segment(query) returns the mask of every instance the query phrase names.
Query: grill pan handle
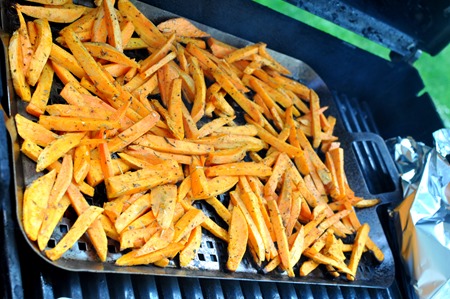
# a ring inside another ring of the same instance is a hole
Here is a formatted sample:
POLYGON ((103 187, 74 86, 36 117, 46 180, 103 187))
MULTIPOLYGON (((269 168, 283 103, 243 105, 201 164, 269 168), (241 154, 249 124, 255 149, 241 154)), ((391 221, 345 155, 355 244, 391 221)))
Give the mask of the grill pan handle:
POLYGON ((383 203, 387 203, 396 202, 402 200, 402 190, 400 177, 395 164, 390 154, 385 142, 378 134, 367 132, 354 132, 347 133, 339 140, 345 145, 344 148, 352 149, 351 154, 347 154, 345 158, 348 165, 351 170, 356 168, 360 171, 361 175, 352 177, 359 178, 364 181, 362 185, 366 185, 366 190, 360 190, 367 196, 376 197, 381 199, 383 203))

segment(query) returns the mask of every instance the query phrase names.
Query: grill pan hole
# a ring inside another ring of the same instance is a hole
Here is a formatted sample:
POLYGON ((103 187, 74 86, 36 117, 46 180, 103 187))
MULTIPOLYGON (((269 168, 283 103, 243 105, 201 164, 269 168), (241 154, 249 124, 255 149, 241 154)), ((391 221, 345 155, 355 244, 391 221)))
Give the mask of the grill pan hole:
POLYGON ((47 246, 50 248, 54 248, 56 246, 56 242, 55 239, 50 239, 48 242, 47 246))
POLYGON ((61 233, 65 234, 65 232, 66 234, 68 230, 68 226, 63 224, 62 223, 59 227, 61 233))
POLYGON ((111 253, 117 253, 117 249, 115 245, 108 245, 108 252, 111 253))
POLYGON ((87 246, 86 243, 82 242, 78 242, 78 249, 82 251, 86 251, 87 250, 87 246))

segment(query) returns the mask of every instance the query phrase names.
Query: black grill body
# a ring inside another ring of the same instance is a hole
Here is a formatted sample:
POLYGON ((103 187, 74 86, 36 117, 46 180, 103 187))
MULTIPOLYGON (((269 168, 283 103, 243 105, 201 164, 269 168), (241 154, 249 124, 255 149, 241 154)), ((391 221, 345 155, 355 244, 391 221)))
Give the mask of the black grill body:
MULTIPOLYGON (((351 145, 359 158, 358 164, 371 193, 392 198, 399 194, 398 183, 393 175, 395 169, 389 157, 377 144, 390 137, 408 135, 432 145, 431 133, 443 125, 428 94, 417 95, 424 87, 418 72, 404 59, 387 61, 350 45, 336 38, 273 11, 254 2, 239 0, 198 0, 194 2, 178 0, 167 1, 157 0, 144 0, 144 2, 252 42, 264 41, 272 49, 303 61, 313 68, 322 78, 332 91, 343 123, 347 131, 360 134, 363 138, 351 145)), ((15 215, 15 199, 10 177, 10 145, 5 131, 0 129, 0 191, 2 208, 0 225, 1 269, 1 290, 3 298, 57 298, 61 297, 82 298, 246 298, 398 298, 406 297, 401 283, 405 278, 400 268, 396 269, 397 280, 388 288, 364 288, 332 285, 318 285, 213 279, 184 278, 122 274, 108 274, 64 271, 50 265, 35 254, 26 243, 20 230, 15 215)), ((450 38, 448 26, 443 28, 442 40, 430 40, 428 44, 419 34, 431 36, 441 19, 437 18, 428 31, 415 35, 410 32, 406 34, 413 41, 422 40, 414 43, 415 50, 421 47, 433 54, 439 51, 450 38)), ((356 6, 355 1, 341 1, 346 5, 358 8, 361 16, 376 15, 374 5, 367 9, 356 6)), ((378 214, 389 237, 387 205, 379 206, 378 214)), ((2 87, 0 93, 4 107, 6 102, 5 77, 2 73, 2 87)), ((288 1, 312 11, 311 5, 302 1, 288 1)), ((411 55, 400 46, 392 48, 398 55, 411 55)), ((326 11, 325 1, 317 1, 316 11, 326 11)), ((440 1, 435 14, 445 9, 445 1, 440 1)), ((372 24, 375 28, 385 21, 380 18, 372 24)), ((335 21, 345 26, 345 18, 335 21)), ((386 21, 391 27, 396 25, 386 21)), ((2 2, 2 11, 6 4, 2 2)))

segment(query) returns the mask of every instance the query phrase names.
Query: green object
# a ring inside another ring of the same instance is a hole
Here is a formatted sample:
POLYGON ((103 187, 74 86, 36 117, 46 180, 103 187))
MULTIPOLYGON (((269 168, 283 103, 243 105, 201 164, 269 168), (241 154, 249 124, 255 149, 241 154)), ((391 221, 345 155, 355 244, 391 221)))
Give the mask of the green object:
MULTIPOLYGON (((450 44, 446 48, 437 55, 433 57, 424 52, 414 64, 418 70, 424 82, 425 86, 423 92, 429 93, 443 122, 445 127, 450 128, 450 44)), ((254 0, 255 2, 268 7, 280 13, 307 24, 315 28, 328 33, 357 47, 365 50, 389 61, 389 49, 386 48, 374 42, 356 34, 333 23, 316 16, 293 5, 280 0, 254 0)))

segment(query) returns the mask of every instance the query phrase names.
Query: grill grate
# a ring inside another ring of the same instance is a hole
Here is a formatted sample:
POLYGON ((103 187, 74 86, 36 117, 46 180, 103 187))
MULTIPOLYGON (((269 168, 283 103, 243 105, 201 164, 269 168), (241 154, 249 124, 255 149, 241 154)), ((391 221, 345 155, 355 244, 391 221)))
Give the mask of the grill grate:
MULTIPOLYGON (((371 194, 377 194, 393 192, 396 188, 382 154, 378 144, 369 140, 353 141, 352 147, 355 152, 359 165, 364 177, 367 186, 371 194)), ((358 101, 356 98, 351 98, 344 94, 340 94, 337 92, 333 92, 334 97, 343 123, 348 132, 353 133, 374 133, 378 135, 379 133, 374 121, 367 103, 358 101)))

